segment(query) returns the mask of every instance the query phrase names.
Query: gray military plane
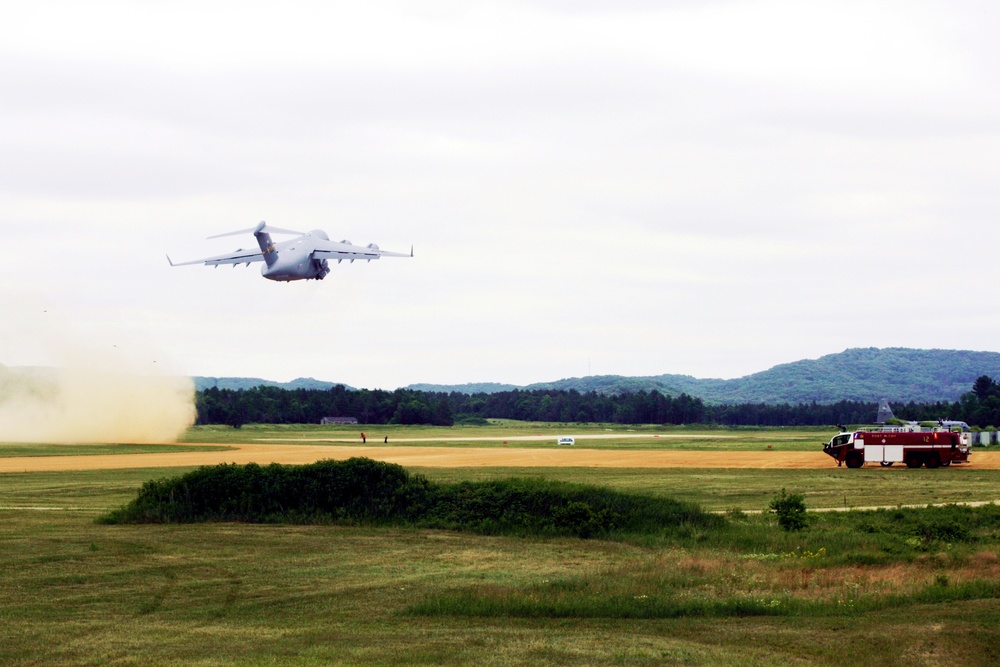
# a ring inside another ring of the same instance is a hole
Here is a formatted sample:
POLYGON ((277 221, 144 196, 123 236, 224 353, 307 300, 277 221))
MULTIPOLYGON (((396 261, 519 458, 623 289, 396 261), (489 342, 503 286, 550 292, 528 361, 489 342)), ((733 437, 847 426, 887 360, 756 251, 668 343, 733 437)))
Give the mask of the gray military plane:
POLYGON ((374 243, 364 246, 355 246, 349 241, 332 242, 323 230, 314 230, 306 233, 269 226, 262 220, 256 227, 209 237, 214 238, 252 233, 257 241, 260 250, 249 250, 239 249, 232 253, 192 261, 175 263, 167 256, 170 266, 201 264, 217 266, 223 264, 248 264, 260 261, 264 262, 261 272, 266 279, 285 282, 311 279, 322 280, 329 272, 328 260, 335 259, 339 263, 346 259, 350 261, 378 259, 383 256, 402 257, 413 257, 413 248, 409 254, 383 251, 374 243), (270 233, 298 235, 294 239, 275 244, 271 238, 270 233))

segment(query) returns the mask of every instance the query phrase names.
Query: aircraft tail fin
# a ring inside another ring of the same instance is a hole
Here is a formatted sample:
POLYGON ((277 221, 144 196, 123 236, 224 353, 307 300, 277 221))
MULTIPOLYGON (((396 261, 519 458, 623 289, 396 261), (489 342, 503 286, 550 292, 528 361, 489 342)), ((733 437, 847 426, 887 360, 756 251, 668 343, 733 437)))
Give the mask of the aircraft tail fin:
POLYGON ((277 252, 270 235, 271 233, 290 234, 295 234, 302 235, 302 232, 275 227, 267 225, 265 221, 261 221, 253 228, 246 229, 229 232, 208 237, 211 239, 244 234, 251 233, 255 236, 262 253, 265 262, 267 266, 271 266, 277 259, 277 252))
POLYGON ((268 230, 267 225, 262 221, 252 230, 260 248, 266 265, 269 267, 273 265, 277 259, 277 252, 268 230))
POLYGON ((882 399, 880 403, 876 420, 876 423, 883 424, 895 417, 889 405, 887 399, 882 399))

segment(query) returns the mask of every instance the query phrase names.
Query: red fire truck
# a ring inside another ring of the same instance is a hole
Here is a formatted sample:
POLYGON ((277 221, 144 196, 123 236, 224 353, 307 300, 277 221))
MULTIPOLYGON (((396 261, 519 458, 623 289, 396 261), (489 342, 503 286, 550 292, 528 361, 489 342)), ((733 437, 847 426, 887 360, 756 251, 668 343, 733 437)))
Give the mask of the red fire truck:
POLYGON ((851 432, 841 432, 824 445, 824 452, 834 458, 839 466, 845 463, 850 468, 859 468, 869 462, 876 462, 885 467, 900 462, 911 468, 948 466, 954 463, 965 463, 969 461, 970 443, 969 434, 940 429, 927 431, 888 430, 862 430, 851 432))

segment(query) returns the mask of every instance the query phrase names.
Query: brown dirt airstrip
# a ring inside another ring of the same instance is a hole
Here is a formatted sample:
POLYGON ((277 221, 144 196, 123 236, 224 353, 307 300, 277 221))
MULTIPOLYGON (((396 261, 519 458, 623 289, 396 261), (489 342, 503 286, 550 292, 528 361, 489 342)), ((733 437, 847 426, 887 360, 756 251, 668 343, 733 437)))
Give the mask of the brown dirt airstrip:
MULTIPOLYGON (((168 467, 187 467, 225 463, 267 463, 303 464, 325 459, 343 459, 360 456, 413 467, 585 467, 608 468, 742 468, 815 469, 835 467, 835 462, 820 451, 807 452, 765 451, 742 452, 728 451, 634 450, 589 449, 576 446, 560 448, 488 448, 413 446, 365 446, 330 444, 261 444, 231 444, 232 449, 223 451, 181 451, 166 453, 80 456, 57 456, 0 458, 0 472, 57 471, 168 467)), ((973 453, 970 464, 958 467, 967 469, 1000 469, 1000 452, 977 452, 973 453)))

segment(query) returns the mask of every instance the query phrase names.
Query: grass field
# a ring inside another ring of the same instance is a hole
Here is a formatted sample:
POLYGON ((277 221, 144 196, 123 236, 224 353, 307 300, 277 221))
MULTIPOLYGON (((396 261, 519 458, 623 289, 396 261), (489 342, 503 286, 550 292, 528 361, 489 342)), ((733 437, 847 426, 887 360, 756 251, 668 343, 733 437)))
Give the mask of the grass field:
MULTIPOLYGON (((799 533, 784 533, 770 516, 728 513, 730 528, 722 535, 693 531, 681 538, 648 542, 491 537, 455 532, 320 525, 296 526, 226 524, 107 526, 94 519, 131 499, 144 481, 184 473, 178 468, 0 475, 0 664, 227 665, 326 664, 635 665, 1000 665, 1000 529, 986 526, 951 542, 943 532, 896 539, 883 534, 904 519, 886 513, 851 523, 839 515, 817 515, 813 526, 799 533)), ((781 487, 804 495, 808 508, 983 500, 1000 498, 1000 471, 841 469, 824 470, 444 469, 414 470, 441 482, 531 475, 692 501, 712 510, 764 510, 781 487)), ((812 447, 824 438, 819 431, 719 432, 715 435, 739 435, 733 447, 812 447)), ((190 431, 188 441, 224 445, 235 437, 315 437, 315 428, 249 428, 190 431)), ((389 437, 451 437, 436 429, 398 430, 389 437)), ((546 433, 539 425, 515 425, 489 434, 546 433)), ((552 435, 583 429, 548 426, 552 435)))
POLYGON ((181 441, 192 443, 230 444, 235 443, 301 443, 328 441, 343 444, 362 444, 360 433, 365 432, 369 444, 377 444, 387 437, 390 445, 419 445, 495 447, 558 447, 556 440, 563 435, 578 436, 578 445, 599 449, 667 449, 744 451, 749 450, 807 451, 818 449, 835 434, 836 429, 813 427, 797 429, 732 429, 643 425, 629 426, 598 424, 560 424, 491 420, 489 426, 467 426, 445 427, 384 425, 374 426, 264 425, 250 424, 237 429, 225 426, 203 426, 190 428, 181 441))
MULTIPOLYGON (((809 509, 841 508, 1000 500, 1000 470, 925 470, 864 468, 859 470, 832 467, 828 470, 644 469, 548 468, 492 468, 416 468, 412 470, 433 480, 442 482, 473 481, 512 477, 541 478, 608 487, 624 491, 668 497, 695 503, 708 510, 723 511, 734 509, 751 512, 765 510, 772 497, 782 488, 804 495, 809 509)), ((123 504, 132 498, 144 481, 183 474, 191 469, 179 467, 166 469, 133 469, 98 471, 13 473, 0 476, 0 507, 66 507, 97 512, 123 504)))
POLYGON ((168 444, 64 444, 42 443, 0 443, 0 457, 72 456, 87 455, 109 455, 155 453, 164 453, 195 450, 200 451, 220 451, 232 449, 224 445, 181 446, 168 444))
POLYGON ((514 476, 534 477, 611 487, 620 490, 673 498, 696 503, 708 510, 723 511, 733 509, 748 511, 764 510, 775 493, 782 488, 805 495, 808 508, 846 508, 1000 500, 1000 470, 949 469, 950 476, 935 475, 935 470, 917 470, 866 468, 854 470, 832 466, 830 469, 810 470, 773 469, 753 470, 723 469, 611 469, 579 468, 475 468, 471 469, 419 468, 413 469, 433 480, 450 481, 492 479, 514 476))

